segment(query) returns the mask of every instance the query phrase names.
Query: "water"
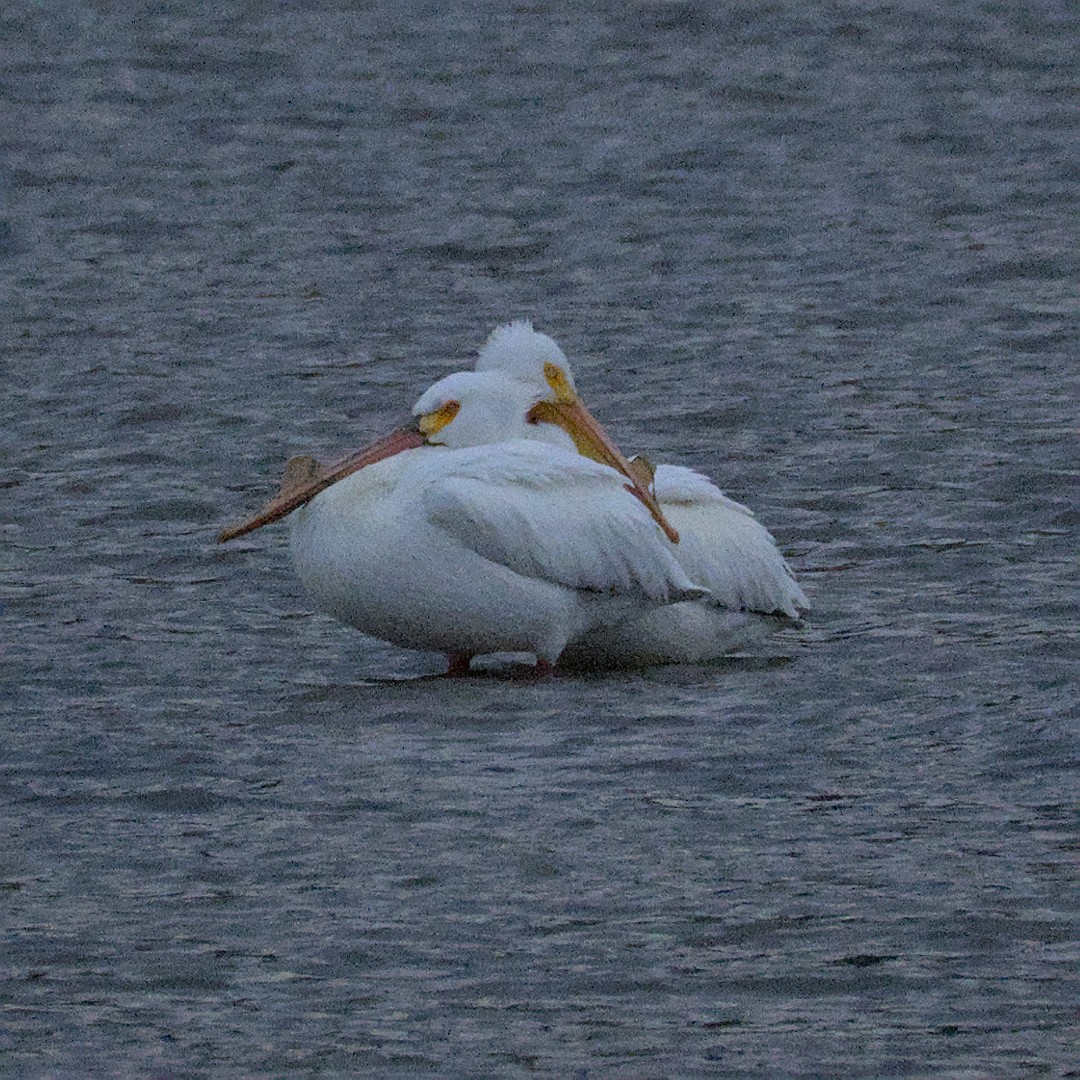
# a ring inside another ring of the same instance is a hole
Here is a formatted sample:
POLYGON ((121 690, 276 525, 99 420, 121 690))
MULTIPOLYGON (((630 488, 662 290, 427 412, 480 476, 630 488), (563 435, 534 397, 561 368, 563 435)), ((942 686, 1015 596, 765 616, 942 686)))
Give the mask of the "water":
POLYGON ((6 1075, 167 1075, 928 1076, 1075 1075, 1076 407, 1075 13, 1064 4, 712 5, 638 4, 410 5, 226 5, 13 5, 0 10, 3 347, 3 996, 0 1067, 6 1075), (222 550, 215 530, 261 502, 290 453, 342 451, 387 428, 431 380, 468 363, 491 325, 528 315, 566 347, 587 400, 627 448, 703 468, 772 527, 816 606, 811 620, 752 655, 712 665, 527 682, 495 677, 440 681, 441 660, 368 641, 313 613, 290 576, 281 526, 222 550))

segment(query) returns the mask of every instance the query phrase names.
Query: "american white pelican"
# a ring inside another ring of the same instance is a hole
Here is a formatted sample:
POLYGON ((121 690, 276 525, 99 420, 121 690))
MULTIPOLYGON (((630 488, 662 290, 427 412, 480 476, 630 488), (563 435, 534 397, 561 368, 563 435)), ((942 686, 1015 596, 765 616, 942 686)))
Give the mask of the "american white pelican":
MULTIPOLYGON (((732 500, 703 475, 685 467, 661 464, 654 469, 641 459, 636 459, 639 479, 645 487, 652 472, 652 491, 664 516, 681 538, 672 551, 690 578, 710 591, 706 598, 657 609, 637 619, 592 630, 574 643, 564 656, 569 663, 606 664, 652 662, 695 662, 719 656, 754 632, 754 616, 782 616, 795 620, 811 606, 770 534, 748 508, 732 500)), ((495 329, 481 350, 476 366, 477 372, 500 372, 561 403, 578 400, 573 375, 564 353, 551 338, 534 330, 529 322, 517 322, 495 329)), ((592 453, 587 443, 578 441, 578 449, 585 455, 592 453)))
POLYGON ((535 654, 539 670, 549 670, 571 640, 660 606, 705 594, 678 565, 653 500, 632 478, 579 453, 575 445, 588 446, 591 457, 624 461, 603 431, 579 404, 550 401, 534 416, 538 396, 554 396, 502 375, 464 372, 440 381, 413 408, 418 422, 325 470, 309 458, 293 459, 280 492, 262 512, 219 536, 223 542, 292 512, 291 554, 299 579, 323 610, 372 635, 406 647, 446 652, 452 673, 466 671, 471 657, 497 651, 535 654))

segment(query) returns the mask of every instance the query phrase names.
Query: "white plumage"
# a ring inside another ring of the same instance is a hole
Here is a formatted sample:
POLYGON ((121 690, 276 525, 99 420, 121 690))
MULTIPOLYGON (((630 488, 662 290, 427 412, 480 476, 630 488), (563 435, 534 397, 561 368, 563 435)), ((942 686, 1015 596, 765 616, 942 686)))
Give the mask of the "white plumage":
POLYGON ((469 657, 490 652, 530 652, 544 668, 561 657, 575 663, 691 662, 717 656, 744 640, 748 621, 772 615, 796 618, 810 606, 770 535, 747 508, 731 500, 699 472, 663 464, 654 471, 627 460, 580 401, 566 357, 553 340, 520 321, 495 330, 480 353, 476 371, 448 375, 423 394, 414 409, 418 423, 328 467, 302 457, 291 462, 279 492, 259 514, 220 534, 224 542, 294 511, 291 547, 296 572, 319 606, 343 621, 398 645, 446 652, 453 672, 467 670, 469 657))
POLYGON ((682 570, 648 510, 625 491, 625 479, 613 470, 545 440, 512 437, 516 434, 532 435, 522 404, 501 378, 462 373, 434 399, 427 395, 416 405, 421 417, 437 416, 448 403, 455 406, 452 416, 427 436, 440 444, 408 450, 368 466, 325 489, 293 515, 291 555, 300 580, 323 610, 368 633, 406 647, 444 651, 459 670, 465 657, 494 652, 530 652, 544 665, 554 663, 570 640, 664 604, 704 594, 682 570), (486 435, 484 445, 456 449, 461 433, 471 439, 486 435))
MULTIPOLYGON (((660 464, 655 470, 653 490, 663 515, 679 533, 679 543, 671 549, 687 576, 710 591, 708 597, 695 602, 672 605, 635 619, 586 633, 566 652, 565 659, 578 664, 613 664, 651 662, 693 662, 709 659, 743 643, 759 629, 754 624, 760 616, 800 617, 811 606, 770 534, 747 507, 732 500, 707 478, 686 467, 660 464)), ((481 351, 476 370, 501 373, 538 392, 546 385, 545 364, 557 364, 572 387, 574 380, 564 353, 550 337, 536 332, 528 322, 516 322, 495 330, 481 351)))
POLYGON ((708 587, 712 605, 798 618, 810 605, 777 547, 774 538, 747 507, 731 499, 703 475, 685 467, 662 464, 655 469, 654 490, 660 505, 682 537, 674 554, 689 576, 708 587))

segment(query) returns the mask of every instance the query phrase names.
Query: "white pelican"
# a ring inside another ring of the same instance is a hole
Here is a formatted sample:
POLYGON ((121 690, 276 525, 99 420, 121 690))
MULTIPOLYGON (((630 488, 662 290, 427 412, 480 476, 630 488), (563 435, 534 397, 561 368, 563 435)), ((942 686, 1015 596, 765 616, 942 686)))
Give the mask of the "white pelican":
POLYGON ((293 511, 291 553, 299 578, 321 608, 365 632, 406 647, 446 652, 452 673, 463 673, 474 655, 498 652, 532 652, 539 670, 550 670, 568 643, 599 628, 705 592, 681 568, 658 524, 666 525, 651 496, 638 485, 631 469, 624 474, 592 458, 625 462, 603 430, 578 403, 547 401, 542 415, 530 413, 539 397, 553 394, 497 373, 462 372, 442 380, 422 397, 413 410, 418 422, 325 470, 309 457, 291 461, 281 491, 262 512, 219 536, 224 542, 293 511), (590 457, 581 456, 575 446, 589 447, 590 457))
MULTIPOLYGON (((654 469, 641 459, 635 459, 638 478, 646 488, 652 472, 652 491, 664 516, 681 538, 672 551, 690 579, 709 590, 707 598, 658 608, 638 618, 592 630, 572 645, 563 659, 582 665, 654 662, 696 662, 719 656, 754 633, 762 615, 798 619, 811 606, 770 534, 748 508, 732 500, 703 475, 685 467, 661 464, 654 469)), ((523 320, 495 329, 481 350, 476 365, 477 372, 500 372, 532 388, 534 394, 568 404, 578 400, 572 373, 564 353, 555 342, 523 320)), ((592 452, 587 442, 578 441, 578 449, 587 456, 592 452)), ((541 425, 541 431, 551 431, 550 425, 541 425)))

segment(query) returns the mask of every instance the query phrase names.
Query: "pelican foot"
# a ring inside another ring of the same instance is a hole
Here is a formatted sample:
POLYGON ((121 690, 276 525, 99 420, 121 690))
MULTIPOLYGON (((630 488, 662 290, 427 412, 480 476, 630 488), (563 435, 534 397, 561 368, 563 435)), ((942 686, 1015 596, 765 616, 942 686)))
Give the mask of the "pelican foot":
POLYGON ((470 673, 471 656, 467 654, 451 653, 448 656, 448 668, 445 673, 445 677, 459 677, 468 676, 470 673))

